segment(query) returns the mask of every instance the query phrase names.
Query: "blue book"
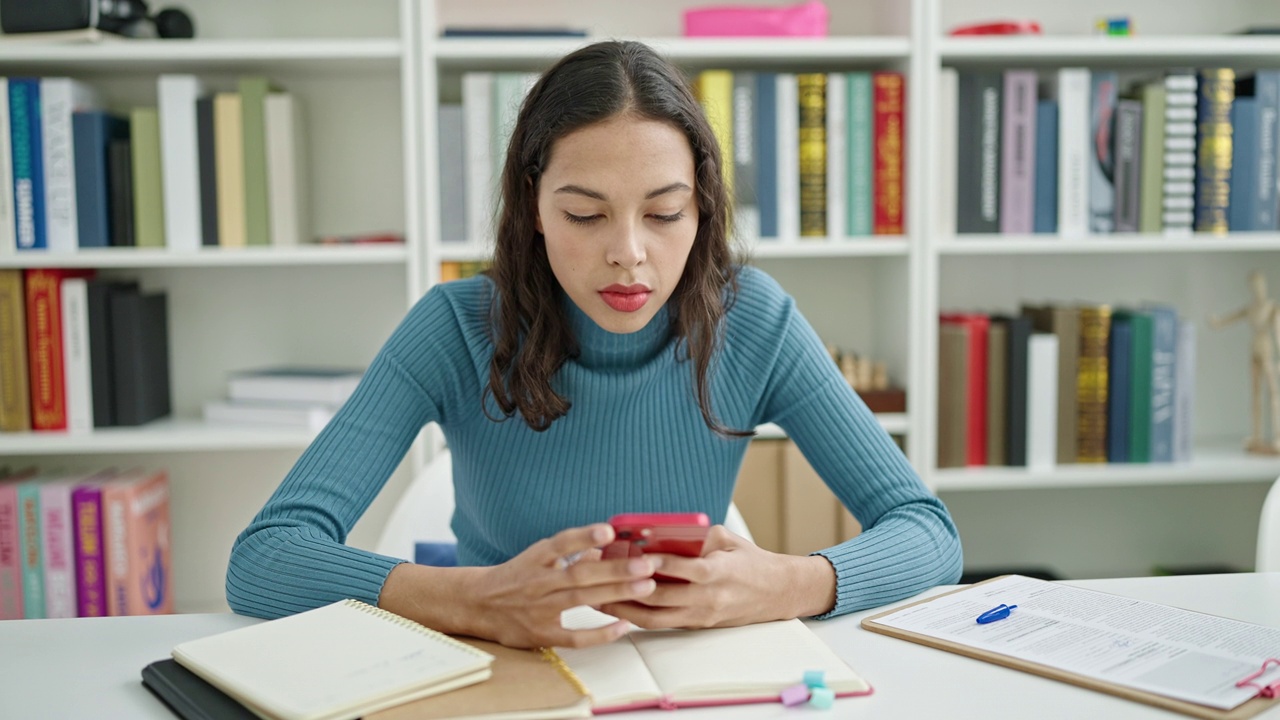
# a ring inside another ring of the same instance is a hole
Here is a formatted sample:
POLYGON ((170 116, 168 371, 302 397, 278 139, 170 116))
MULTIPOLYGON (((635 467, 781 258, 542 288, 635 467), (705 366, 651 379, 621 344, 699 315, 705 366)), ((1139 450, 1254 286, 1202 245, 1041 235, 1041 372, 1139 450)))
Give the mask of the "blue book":
POLYGON ((776 73, 758 72, 756 76, 755 105, 756 194, 759 211, 760 238, 779 238, 778 210, 778 154, 776 126, 776 73))
POLYGON ((1107 460, 1111 463, 1129 462, 1130 386, 1130 368, 1132 360, 1132 322, 1129 317, 1122 314, 1112 318, 1108 354, 1107 454, 1107 460))
POLYGON ((1259 107, 1259 128, 1271 130, 1266 135, 1259 133, 1259 155, 1257 160, 1259 171, 1258 217, 1259 229, 1273 231, 1280 229, 1280 69, 1258 70, 1255 75, 1255 94, 1259 107))
POLYGON ((1228 220, 1230 230, 1274 231, 1280 228, 1280 210, 1277 206, 1277 173, 1280 169, 1280 70, 1259 70, 1255 74, 1239 79, 1236 84, 1236 97, 1232 110, 1233 132, 1233 158, 1230 201, 1228 220), (1249 175, 1242 180, 1248 184, 1251 196, 1237 191, 1237 182, 1241 181, 1241 175, 1249 175), (1247 107, 1251 105, 1256 117, 1244 117, 1238 109, 1242 104, 1247 107), (1235 207, 1237 200, 1251 204, 1251 209, 1246 212, 1235 207), (1244 129, 1246 137, 1242 137, 1241 121, 1253 124, 1252 129, 1244 129))
POLYGON ((1037 106, 1035 152, 1034 232, 1052 234, 1057 232, 1058 226, 1057 208, 1058 198, 1058 104, 1056 100, 1047 99, 1038 101, 1037 106))
POLYGON ((18 250, 43 250, 47 248, 43 171, 43 147, 39 80, 34 78, 14 78, 9 81, 10 130, 13 171, 15 228, 18 250))
POLYGON ((1173 451, 1174 384, 1176 375, 1176 354, 1178 317, 1175 309, 1169 306, 1153 305, 1146 308, 1152 317, 1151 368, 1150 462, 1173 462, 1173 451))
POLYGON ((1114 126, 1118 100, 1118 74, 1112 71, 1093 71, 1091 77, 1090 124, 1090 146, 1087 153, 1089 172, 1088 182, 1089 194, 1089 230, 1093 233, 1110 233, 1115 231, 1115 144, 1113 140, 1114 126))
POLYGON ((1260 230, 1258 214, 1257 170, 1258 166, 1258 104, 1255 97, 1237 97, 1231 107, 1232 139, 1232 172, 1230 180, 1230 198, 1228 208, 1228 225, 1231 232, 1260 230))
POLYGON ((126 120, 102 111, 79 111, 72 114, 72 122, 75 186, 77 203, 78 247, 109 247, 111 243, 110 191, 111 179, 109 172, 108 151, 111 139, 128 137, 129 128, 126 120))

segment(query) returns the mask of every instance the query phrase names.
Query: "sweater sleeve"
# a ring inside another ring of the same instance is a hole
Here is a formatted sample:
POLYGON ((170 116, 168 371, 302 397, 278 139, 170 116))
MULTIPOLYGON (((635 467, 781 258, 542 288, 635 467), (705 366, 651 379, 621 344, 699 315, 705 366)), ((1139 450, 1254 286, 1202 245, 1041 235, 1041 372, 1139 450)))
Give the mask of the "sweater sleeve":
POLYGON ((783 335, 764 402, 765 418, 781 426, 829 487, 860 523, 864 531, 853 539, 815 553, 826 557, 835 569, 837 584, 836 602, 832 610, 820 617, 831 617, 907 598, 932 586, 957 582, 962 568, 962 553, 957 531, 944 504, 927 489, 896 444, 840 374, 814 331, 788 297, 782 312, 783 335))
POLYGON ((375 605, 388 573, 402 560, 346 546, 345 539, 401 461, 423 425, 441 416, 449 362, 466 350, 456 318, 444 293, 432 290, 411 310, 366 370, 357 389, 297 461, 278 488, 233 545, 226 580, 226 597, 233 612, 272 619, 348 598, 354 598, 375 605))

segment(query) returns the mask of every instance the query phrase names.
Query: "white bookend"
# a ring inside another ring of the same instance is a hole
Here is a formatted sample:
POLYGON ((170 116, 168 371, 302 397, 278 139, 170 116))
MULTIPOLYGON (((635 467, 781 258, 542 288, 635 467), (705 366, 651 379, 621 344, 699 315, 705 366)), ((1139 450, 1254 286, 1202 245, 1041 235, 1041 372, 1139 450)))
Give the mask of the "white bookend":
POLYGON ((952 238, 956 233, 958 150, 958 130, 957 119, 958 97, 958 71, 952 67, 942 67, 938 79, 938 103, 936 116, 933 120, 937 139, 936 152, 938 168, 935 176, 938 200, 937 210, 934 214, 936 230, 941 238, 952 238))
POLYGON ((165 244, 169 249, 181 251, 196 251, 202 246, 202 229, 200 193, 200 173, 197 124, 197 100, 205 92, 200 78, 189 74, 168 74, 158 77, 158 106, 160 130, 165 233, 165 244))
POLYGON ((1056 463, 1057 449, 1058 339, 1056 335, 1045 333, 1034 333, 1029 337, 1027 380, 1027 468, 1040 470, 1051 469, 1056 463))
POLYGON ((491 177, 492 164, 490 138, 494 76, 488 72, 468 72, 463 75, 462 92, 465 119, 466 171, 466 194, 467 202, 466 225, 471 236, 468 241, 481 246, 488 246, 493 233, 493 213, 496 206, 496 180, 491 177))
POLYGON ((73 145, 72 114, 76 111, 101 108, 101 103, 95 90, 81 81, 65 77, 47 77, 40 80, 40 103, 47 245, 50 252, 75 252, 78 248, 78 228, 73 145))
POLYGON ((782 241, 798 241, 800 228, 799 209, 799 132, 798 87, 796 75, 789 73, 778 73, 776 77, 776 131, 778 146, 777 164, 778 208, 778 234, 782 241))
POLYGON ((1178 325, 1175 356, 1174 406, 1173 423, 1173 461, 1179 462, 1191 461, 1195 403, 1196 327, 1191 320, 1181 320, 1178 325))
POLYGON ((1086 68, 1060 68, 1057 74, 1057 90, 1059 105, 1059 142, 1058 233, 1063 236, 1083 236, 1089 231, 1089 185, 1088 162, 1090 142, 1090 71, 1086 68))
POLYGON ((272 246, 295 245, 305 241, 309 235, 309 206, 307 189, 301 183, 308 177, 305 128, 300 98, 290 93, 271 93, 266 96, 264 106, 265 120, 268 205, 270 209, 270 237, 272 246))
POLYGON ((16 254, 17 245, 13 204, 13 173, 9 110, 8 78, 0 76, 0 255, 16 254))
POLYGON ((833 239, 843 239, 848 235, 846 217, 847 177, 847 154, 848 130, 847 105, 847 76, 839 71, 827 75, 826 131, 827 149, 826 181, 827 189, 827 236, 833 239))
POLYGON ((60 281, 65 387, 65 397, 68 431, 74 433, 90 432, 93 428, 93 411, 89 346, 87 282, 82 278, 68 278, 60 281))

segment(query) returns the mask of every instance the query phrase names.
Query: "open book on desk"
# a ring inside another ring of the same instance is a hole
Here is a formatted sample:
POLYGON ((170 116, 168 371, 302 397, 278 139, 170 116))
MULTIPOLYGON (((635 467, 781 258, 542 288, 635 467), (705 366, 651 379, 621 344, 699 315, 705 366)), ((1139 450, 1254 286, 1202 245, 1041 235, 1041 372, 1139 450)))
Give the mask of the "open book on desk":
MULTIPOLYGON (((823 670, 826 685, 838 697, 869 695, 873 688, 798 619, 735 627, 694 630, 637 630, 612 643, 588 648, 558 648, 554 650, 588 689, 595 714, 657 707, 666 709, 779 701, 782 690, 803 683, 805 671, 823 670)), ((573 629, 600 627, 617 619, 583 606, 564 612, 561 625, 573 629)))

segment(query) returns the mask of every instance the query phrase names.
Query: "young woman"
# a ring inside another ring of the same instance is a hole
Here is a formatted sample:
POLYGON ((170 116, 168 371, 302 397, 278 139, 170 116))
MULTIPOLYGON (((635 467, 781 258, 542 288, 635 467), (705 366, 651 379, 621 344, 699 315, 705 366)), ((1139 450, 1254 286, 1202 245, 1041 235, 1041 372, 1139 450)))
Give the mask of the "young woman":
POLYGON ((831 361, 816 334, 775 280, 731 260, 727 201, 716 139, 680 72, 642 43, 605 41, 570 53, 542 76, 523 103, 505 161, 493 267, 487 275, 434 287, 417 303, 369 366, 357 391, 308 449, 234 546, 227 576, 228 603, 239 613, 273 618, 352 596, 446 632, 487 638, 512 646, 582 646, 612 641, 634 625, 647 628, 724 626, 795 617, 834 615, 886 603, 959 578, 962 552, 953 523, 831 361), (768 552, 716 525, 698 559, 666 555, 602 561, 598 549, 614 537, 606 519, 620 512, 701 511, 722 522, 753 427, 766 421, 780 424, 865 530, 855 539, 803 558, 768 552), (348 532, 378 493, 425 423, 438 422, 452 451, 457 508, 453 519, 460 568, 423 567, 343 545, 348 532), (561 629, 560 611, 585 603, 622 619, 602 629, 561 629), (657 570, 688 583, 654 583, 657 570))

